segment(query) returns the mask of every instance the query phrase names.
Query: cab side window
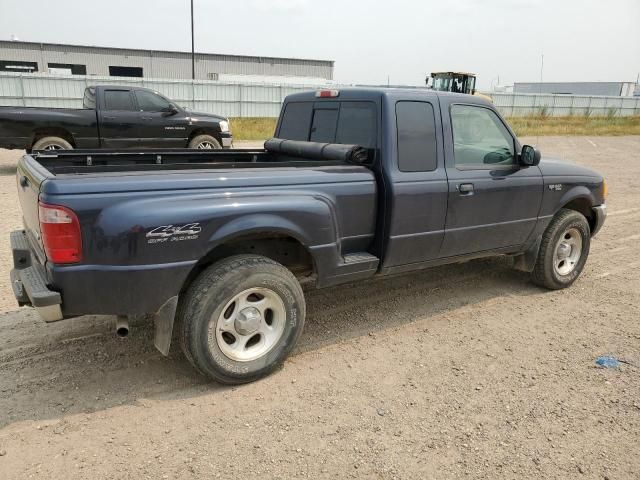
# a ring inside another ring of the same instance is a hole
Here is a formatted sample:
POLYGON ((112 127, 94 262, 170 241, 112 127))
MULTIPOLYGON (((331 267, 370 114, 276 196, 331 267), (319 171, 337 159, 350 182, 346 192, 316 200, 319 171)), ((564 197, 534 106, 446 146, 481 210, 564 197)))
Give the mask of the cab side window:
POLYGON ((455 163, 456 167, 467 169, 483 169, 495 166, 509 166, 515 164, 515 152, 514 139, 496 114, 490 109, 478 106, 466 105, 452 105, 451 110, 451 118, 453 135, 455 163))
POLYGON ((437 168, 436 132, 434 110, 430 103, 414 101, 399 101, 396 105, 397 139, 398 147, 398 168, 404 172, 432 171, 437 168))
POLYGON ((134 103, 129 90, 104 90, 104 96, 105 110, 116 111, 135 111, 134 103))

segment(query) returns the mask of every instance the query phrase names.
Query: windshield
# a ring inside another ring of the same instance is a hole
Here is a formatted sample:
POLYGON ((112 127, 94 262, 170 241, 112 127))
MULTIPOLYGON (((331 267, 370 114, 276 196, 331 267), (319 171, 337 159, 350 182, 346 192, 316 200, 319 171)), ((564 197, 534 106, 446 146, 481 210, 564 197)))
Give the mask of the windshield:
POLYGON ((450 91, 452 79, 451 77, 434 77, 433 88, 434 90, 443 91, 450 91))
POLYGON ((457 75, 453 76, 446 76, 434 77, 433 90, 446 91, 457 93, 473 93, 475 86, 475 77, 468 77, 465 75, 457 75))

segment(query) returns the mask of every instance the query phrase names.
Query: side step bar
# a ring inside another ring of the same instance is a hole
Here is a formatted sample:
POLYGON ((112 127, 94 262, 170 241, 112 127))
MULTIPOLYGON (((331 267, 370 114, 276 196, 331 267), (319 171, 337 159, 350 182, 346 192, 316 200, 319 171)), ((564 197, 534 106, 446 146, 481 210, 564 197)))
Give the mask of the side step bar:
POLYGON ((344 265, 352 266, 366 270, 377 269, 379 258, 375 256, 365 252, 356 253, 350 254, 343 256, 344 260, 344 265))
POLYGON ((325 287, 367 278, 373 276, 377 272, 379 263, 379 258, 366 252, 359 252, 342 256, 342 261, 335 270, 335 275, 327 278, 320 286, 325 287))

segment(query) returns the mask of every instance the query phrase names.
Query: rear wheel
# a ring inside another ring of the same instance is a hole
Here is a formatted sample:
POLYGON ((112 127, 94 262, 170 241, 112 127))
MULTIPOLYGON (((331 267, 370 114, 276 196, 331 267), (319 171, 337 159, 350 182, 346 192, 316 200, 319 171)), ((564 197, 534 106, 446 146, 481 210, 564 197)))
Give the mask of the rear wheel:
POLYGON ((562 209, 553 219, 544 233, 535 267, 532 273, 532 279, 536 284, 551 289, 559 289, 568 287, 578 278, 583 269, 588 257, 590 246, 590 227, 585 217, 577 211, 562 209))
POLYGON ((220 143, 213 137, 209 135, 198 135, 192 139, 189 143, 189 148, 196 149, 221 149, 220 143))
POLYGON ((190 287, 181 303, 177 327, 181 345, 186 357, 201 373, 221 383, 238 384, 252 381, 269 374, 288 356, 302 332, 305 314, 305 302, 300 284, 290 271, 278 263, 265 257, 254 255, 236 255, 220 261, 203 271, 190 287))
POLYGON ((73 146, 66 140, 60 137, 50 136, 41 138, 36 141, 31 148, 31 150, 68 150, 73 149, 73 146))

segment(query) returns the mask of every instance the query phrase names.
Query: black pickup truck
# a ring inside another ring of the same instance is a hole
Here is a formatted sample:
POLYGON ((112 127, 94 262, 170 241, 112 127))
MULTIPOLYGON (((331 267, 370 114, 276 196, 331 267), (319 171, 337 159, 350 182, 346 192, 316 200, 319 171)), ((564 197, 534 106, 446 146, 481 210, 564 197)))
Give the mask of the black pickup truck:
POLYGON ((0 148, 34 150, 120 148, 186 148, 211 149, 230 148, 233 142, 228 119, 213 114, 189 112, 155 91, 146 88, 113 86, 92 86, 85 89, 82 109, 55 109, 35 107, 0 107, 0 148))
POLYGON ((554 290, 572 285, 585 266, 591 239, 605 222, 606 185, 599 174, 581 166, 545 159, 532 146, 522 146, 492 104, 478 97, 440 92, 393 89, 343 89, 295 94, 285 100, 275 134, 262 150, 214 151, 56 151, 25 155, 18 164, 17 181, 25 228, 10 235, 15 268, 10 276, 18 303, 33 305, 48 322, 86 314, 116 314, 120 333, 128 332, 127 316, 153 314, 156 347, 167 355, 174 331, 189 361, 203 374, 224 383, 246 383, 269 373, 289 354, 304 327, 305 303, 301 282, 323 287, 494 255, 512 255, 515 268, 531 272, 534 283, 554 290))

